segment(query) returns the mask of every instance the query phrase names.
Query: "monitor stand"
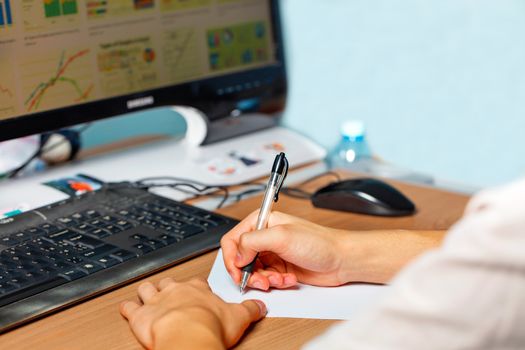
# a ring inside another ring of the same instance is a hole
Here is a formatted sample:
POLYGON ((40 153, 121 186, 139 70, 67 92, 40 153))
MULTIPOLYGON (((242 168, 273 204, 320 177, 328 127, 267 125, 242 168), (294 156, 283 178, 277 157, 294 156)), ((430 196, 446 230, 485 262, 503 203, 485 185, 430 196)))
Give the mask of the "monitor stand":
POLYGON ((187 128, 184 140, 188 145, 197 146, 202 146, 207 145, 256 131, 273 127, 277 125, 278 118, 274 115, 268 115, 260 113, 249 113, 243 114, 235 111, 228 117, 213 121, 210 121, 206 114, 196 108, 187 106, 174 106, 170 108, 181 116, 186 120, 187 128))

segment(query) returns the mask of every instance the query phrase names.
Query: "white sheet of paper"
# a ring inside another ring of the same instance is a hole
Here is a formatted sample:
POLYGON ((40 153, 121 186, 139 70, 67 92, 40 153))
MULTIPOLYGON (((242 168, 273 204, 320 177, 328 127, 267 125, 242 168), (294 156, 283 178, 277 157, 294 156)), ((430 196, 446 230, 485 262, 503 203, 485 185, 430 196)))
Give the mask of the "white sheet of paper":
POLYGON ((241 295, 238 286, 234 284, 223 263, 222 250, 219 250, 216 260, 208 278, 211 289, 225 301, 238 303, 248 299, 258 299, 264 301, 268 309, 268 317, 307 318, 348 320, 361 310, 375 303, 384 295, 388 288, 384 286, 361 284, 348 284, 343 286, 330 288, 301 285, 297 289, 281 290, 273 289, 269 292, 265 292, 248 289, 245 294, 241 295))

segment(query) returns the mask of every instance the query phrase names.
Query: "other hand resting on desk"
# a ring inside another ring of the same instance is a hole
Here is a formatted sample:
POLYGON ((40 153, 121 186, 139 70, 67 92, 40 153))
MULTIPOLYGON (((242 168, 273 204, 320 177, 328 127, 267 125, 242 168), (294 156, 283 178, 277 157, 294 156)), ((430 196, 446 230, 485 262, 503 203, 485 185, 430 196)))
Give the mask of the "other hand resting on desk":
POLYGON ((141 303, 126 301, 121 304, 120 309, 121 314, 127 319, 133 332, 141 344, 148 349, 222 349, 236 344, 248 326, 266 315, 266 307, 261 301, 253 300, 247 300, 240 304, 226 303, 213 293, 205 281, 196 279, 188 282, 178 283, 170 278, 165 278, 156 286, 149 282, 141 284, 138 289, 138 293, 141 303))

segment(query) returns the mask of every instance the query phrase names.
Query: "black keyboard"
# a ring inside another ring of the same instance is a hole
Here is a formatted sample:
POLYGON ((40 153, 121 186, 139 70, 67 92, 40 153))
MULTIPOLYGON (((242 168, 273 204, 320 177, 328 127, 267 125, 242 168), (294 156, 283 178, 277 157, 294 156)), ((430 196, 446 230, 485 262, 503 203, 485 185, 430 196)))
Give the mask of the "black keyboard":
POLYGON ((236 224, 236 220, 188 205, 161 197, 127 184, 117 184, 98 191, 79 196, 0 221, 0 332, 4 331, 52 311, 114 288, 217 247, 222 236, 236 224))

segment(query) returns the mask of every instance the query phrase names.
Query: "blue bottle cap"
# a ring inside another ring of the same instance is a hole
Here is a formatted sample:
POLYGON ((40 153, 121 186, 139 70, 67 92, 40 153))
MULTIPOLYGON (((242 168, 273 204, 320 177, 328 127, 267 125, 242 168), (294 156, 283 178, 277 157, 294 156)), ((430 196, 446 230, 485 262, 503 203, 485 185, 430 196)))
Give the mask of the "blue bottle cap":
POLYGON ((362 121, 358 120, 351 120, 343 123, 341 127, 341 133, 343 137, 353 140, 360 140, 364 139, 365 133, 365 129, 364 124, 362 121))

